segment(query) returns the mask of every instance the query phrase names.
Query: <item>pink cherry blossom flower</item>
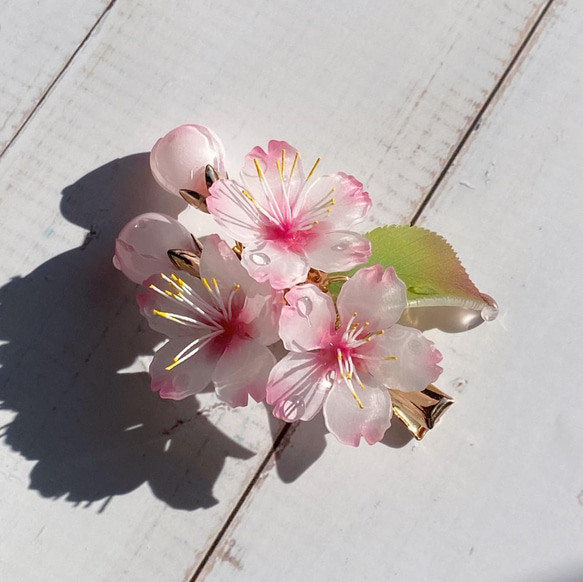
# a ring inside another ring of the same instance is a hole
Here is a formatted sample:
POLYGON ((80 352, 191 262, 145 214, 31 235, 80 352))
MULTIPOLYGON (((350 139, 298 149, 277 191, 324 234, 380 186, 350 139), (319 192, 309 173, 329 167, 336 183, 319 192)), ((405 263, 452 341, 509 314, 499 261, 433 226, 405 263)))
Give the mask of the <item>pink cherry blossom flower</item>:
POLYGON ((152 173, 157 182, 169 193, 179 195, 179 189, 186 189, 193 190, 204 196, 209 195, 205 179, 205 169, 207 164, 211 164, 220 175, 225 175, 224 162, 225 155, 223 144, 213 131, 203 126, 191 124, 177 127, 158 140, 151 151, 150 162, 152 173))
POLYGON ((326 426, 342 443, 358 446, 362 436, 370 445, 380 440, 389 426, 392 413, 389 387, 404 390, 421 390, 437 379, 442 370, 437 364, 443 357, 419 331, 396 324, 406 304, 406 288, 391 266, 384 271, 379 264, 358 271, 342 288, 335 306, 331 297, 310 284, 296 286, 285 294, 287 305, 283 308, 280 319, 280 335, 286 348, 291 352, 272 369, 267 386, 267 402, 274 405, 273 415, 288 422, 311 419, 323 408, 326 426))
POLYGON ((353 227, 363 220, 371 205, 369 194, 363 191, 362 184, 352 176, 340 173, 320 177, 310 182, 320 160, 316 162, 306 177, 298 151, 286 142, 270 141, 267 154, 261 147, 254 148, 248 155, 241 175, 242 185, 232 180, 222 179, 214 183, 210 189, 211 195, 207 201, 209 210, 230 235, 245 245, 241 263, 258 282, 268 281, 275 289, 283 289, 305 281, 310 267, 329 272, 346 270, 367 261, 371 253, 370 242, 364 237, 352 231, 353 227))
POLYGON ((275 292, 268 285, 255 282, 241 266, 239 260, 227 244, 216 235, 211 235, 205 241, 200 263, 201 280, 186 274, 161 274, 148 280, 149 290, 137 297, 140 309, 152 328, 170 337, 169 342, 156 352, 150 368, 152 390, 159 392, 162 398, 178 400, 200 392, 212 381, 219 398, 232 406, 245 406, 249 395, 256 401, 264 400, 267 377, 276 359, 266 346, 278 341, 277 324, 282 301, 281 293, 275 292))
POLYGON ((168 249, 178 249, 196 251, 193 239, 187 229, 176 220, 163 214, 153 213, 147 213, 135 217, 124 226, 115 242, 115 254, 113 260, 114 266, 123 272, 125 276, 134 282, 140 284, 154 274, 166 271, 170 271, 175 268, 169 259, 167 253, 168 249))

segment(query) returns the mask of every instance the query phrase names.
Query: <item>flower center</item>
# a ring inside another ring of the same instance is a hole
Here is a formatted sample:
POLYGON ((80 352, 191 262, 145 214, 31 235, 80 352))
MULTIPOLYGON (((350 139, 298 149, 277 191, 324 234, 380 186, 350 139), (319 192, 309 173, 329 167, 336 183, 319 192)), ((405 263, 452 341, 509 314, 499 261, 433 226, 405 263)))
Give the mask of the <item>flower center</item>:
POLYGON ((303 251, 309 242, 315 235, 310 228, 298 228, 296 222, 292 219, 274 223, 267 223, 263 226, 262 233, 263 239, 282 244, 289 250, 296 253, 303 251))
POLYGON ((329 348, 322 351, 328 369, 328 375, 333 376, 336 383, 344 383, 352 394, 360 408, 365 408, 358 393, 366 388, 359 374, 367 373, 366 360, 379 360, 383 358, 368 355, 365 347, 379 336, 383 334, 385 330, 370 331, 368 322, 361 323, 356 321, 357 313, 355 312, 344 329, 337 331, 337 335, 331 340, 329 348))
POLYGON ((206 277, 201 279, 209 294, 210 302, 202 297, 189 285, 182 279, 173 274, 169 277, 162 273, 162 277, 168 284, 170 288, 162 290, 151 284, 150 289, 171 300, 188 312, 188 315, 157 310, 153 310, 154 314, 180 325, 192 328, 197 331, 197 337, 175 356, 171 364, 165 370, 170 370, 192 357, 211 341, 216 342, 219 350, 225 349, 236 334, 245 338, 245 324, 240 321, 241 303, 235 304, 235 296, 240 287, 239 283, 235 285, 229 295, 224 299, 217 280, 213 277, 210 284, 206 277))

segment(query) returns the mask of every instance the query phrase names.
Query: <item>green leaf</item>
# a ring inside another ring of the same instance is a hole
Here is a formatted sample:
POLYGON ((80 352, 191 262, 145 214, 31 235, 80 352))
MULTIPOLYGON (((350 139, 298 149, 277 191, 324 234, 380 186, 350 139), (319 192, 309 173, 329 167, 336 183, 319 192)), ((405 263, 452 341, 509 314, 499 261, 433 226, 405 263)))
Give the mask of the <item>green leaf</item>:
MULTIPOLYGON (((445 239, 436 233, 420 227, 392 225, 378 228, 366 234, 372 244, 372 255, 367 265, 362 265, 343 275, 351 275, 361 268, 379 263, 384 267, 393 266, 399 277, 406 283, 409 307, 447 306, 479 311, 490 308, 495 311, 495 303, 489 296, 481 294, 469 277, 453 249, 445 239)), ((342 283, 337 282, 330 285, 330 290, 335 296, 339 293, 342 283)))

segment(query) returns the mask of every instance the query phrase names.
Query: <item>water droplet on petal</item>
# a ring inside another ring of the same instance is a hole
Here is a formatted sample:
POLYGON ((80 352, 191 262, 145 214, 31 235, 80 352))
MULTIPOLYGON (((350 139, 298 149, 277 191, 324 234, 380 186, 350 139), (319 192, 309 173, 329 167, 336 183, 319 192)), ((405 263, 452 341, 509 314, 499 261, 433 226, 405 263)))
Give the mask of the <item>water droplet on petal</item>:
POLYGON ((302 317, 309 318, 313 308, 312 302, 310 298, 306 296, 302 296, 304 297, 299 298, 296 304, 297 311, 302 317))
POLYGON ((497 304, 490 296, 483 294, 484 299, 485 299, 491 303, 485 306, 481 311, 481 316, 484 321, 492 321, 496 319, 499 313, 499 309, 497 304))
POLYGON ((270 259, 266 254, 262 253, 255 253, 251 254, 250 258, 252 262, 259 266, 265 266, 269 264, 270 264, 271 260, 270 259))
POLYGON ((333 252, 334 251, 342 251, 347 250, 350 246, 350 242, 345 240, 340 242, 332 247, 333 252))
POLYGON ((322 388, 326 389, 330 389, 334 384, 335 378, 336 378, 336 374, 335 370, 330 370, 326 375, 322 384, 322 388))
POLYGON ((423 350, 423 345, 419 340, 413 339, 415 340, 410 341, 408 346, 411 353, 417 355, 418 355, 422 354, 423 350))
POLYGON ((293 422, 299 419, 304 414, 305 410, 305 405, 304 400, 297 396, 292 396, 284 403, 282 407, 282 411, 284 416, 289 422, 293 422))
POLYGON ((420 295, 428 295, 435 294, 435 290, 433 288, 426 286, 419 285, 415 285, 415 286, 408 287, 408 291, 415 294, 420 295))

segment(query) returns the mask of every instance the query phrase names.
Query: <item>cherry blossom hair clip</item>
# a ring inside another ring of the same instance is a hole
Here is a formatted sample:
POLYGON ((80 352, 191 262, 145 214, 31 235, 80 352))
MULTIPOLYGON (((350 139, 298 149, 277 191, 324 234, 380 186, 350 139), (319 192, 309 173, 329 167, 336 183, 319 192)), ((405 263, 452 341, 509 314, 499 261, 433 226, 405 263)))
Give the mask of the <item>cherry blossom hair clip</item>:
POLYGON ((344 172, 318 176, 319 159, 305 169, 299 151, 284 141, 270 141, 266 151, 256 146, 246 157, 239 179, 229 179, 225 169, 223 144, 210 128, 183 124, 156 142, 150 156, 152 172, 157 182, 169 193, 182 196, 190 205, 211 215, 226 238, 213 234, 200 241, 178 221, 162 214, 149 213, 136 217, 123 228, 116 242, 114 264, 131 280, 143 286, 137 299, 141 312, 152 328, 170 338, 154 355, 150 368, 153 389, 163 398, 181 400, 214 385, 217 397, 233 407, 248 405, 249 398, 272 405, 274 416, 287 422, 308 421, 322 410, 326 426, 342 443, 358 446, 362 436, 370 445, 382 439, 394 413, 419 440, 454 401, 433 385, 441 373, 441 354, 421 332, 435 326, 448 332, 468 330, 497 316, 497 304, 474 286, 450 245, 436 233, 414 226, 385 226, 363 235, 354 230, 371 209, 371 199, 358 180, 344 172), (288 353, 278 362, 270 347, 281 341, 288 353))

